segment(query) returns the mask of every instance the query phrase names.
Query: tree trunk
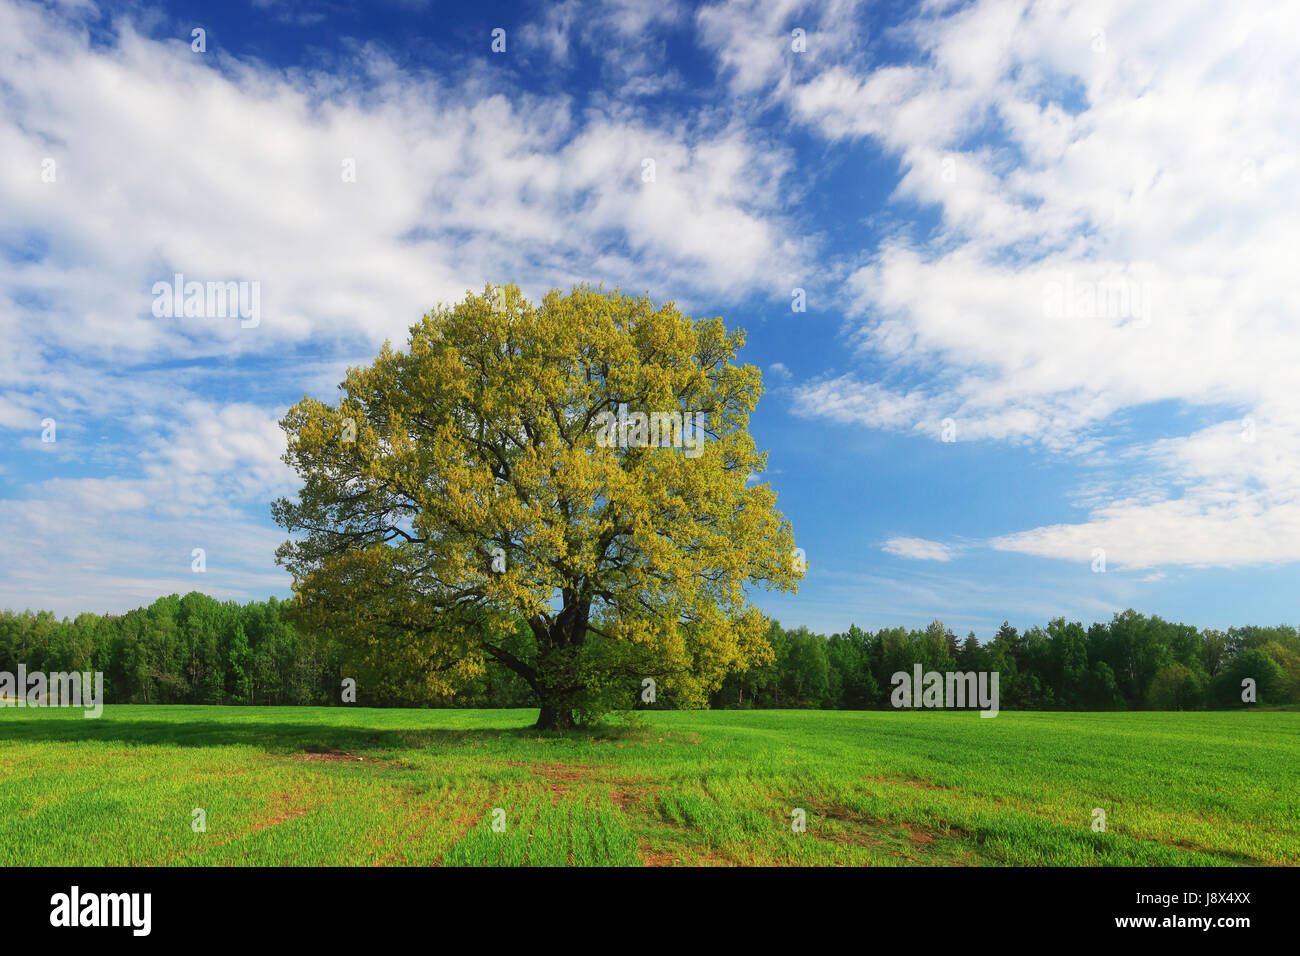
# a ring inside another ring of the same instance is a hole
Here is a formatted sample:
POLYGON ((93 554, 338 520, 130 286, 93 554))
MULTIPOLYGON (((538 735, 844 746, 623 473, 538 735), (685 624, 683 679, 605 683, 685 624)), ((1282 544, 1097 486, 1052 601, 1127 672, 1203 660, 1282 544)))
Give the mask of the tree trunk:
POLYGON ((538 722, 533 726, 537 729, 552 730, 568 730, 574 728, 575 722, 572 707, 566 704, 559 704, 544 701, 541 705, 538 722))

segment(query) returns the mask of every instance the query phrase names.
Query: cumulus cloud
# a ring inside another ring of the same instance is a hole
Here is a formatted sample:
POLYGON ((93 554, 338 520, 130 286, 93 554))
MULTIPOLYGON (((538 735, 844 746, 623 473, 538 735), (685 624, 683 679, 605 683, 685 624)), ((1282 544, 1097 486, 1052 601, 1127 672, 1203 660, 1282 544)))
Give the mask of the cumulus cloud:
POLYGON ((542 291, 552 275, 599 280, 630 273, 683 279, 684 292, 755 287, 784 290, 766 264, 797 259, 797 250, 760 211, 773 208, 789 160, 750 143, 740 126, 702 131, 572 116, 567 97, 506 96, 473 84, 454 89, 426 76, 406 76, 373 49, 360 54, 355 83, 313 74, 285 74, 222 53, 194 54, 184 42, 152 40, 121 20, 111 47, 92 46, 85 31, 33 7, 0 5, 0 76, 9 91, 0 123, 0 200, 6 207, 6 237, 32 254, 3 261, 0 284, 23 292, 24 309, 59 318, 42 331, 61 347, 92 340, 108 352, 182 354, 255 350, 314 336, 356 337, 373 344, 402 331, 429 306, 506 275, 542 291), (150 286, 176 272, 204 280, 247 279, 261 282, 264 318, 256 331, 219 321, 160 321, 151 314, 150 286), (613 240, 631 249, 636 260, 602 253, 613 240), (642 182, 645 158, 655 161, 655 182, 642 182), (44 160, 55 163, 55 182, 41 180, 44 160))
POLYGON ((1219 427, 1127 451, 1147 482, 1162 484, 1162 494, 1127 498, 1119 488, 1084 521, 1032 529, 997 538, 998 548, 1076 560, 1101 546, 1129 563, 1224 566, 1300 559, 1293 535, 1300 493, 1289 469, 1300 457, 1300 397, 1292 384, 1300 353, 1300 292, 1292 278, 1300 225, 1300 105, 1288 91, 1300 85, 1300 66, 1289 39, 1300 33, 1300 9, 1291 3, 1194 4, 1179 18, 1136 1, 1055 5, 987 0, 967 5, 936 4, 895 33, 914 48, 918 62, 879 64, 862 55, 844 55, 786 84, 779 94, 794 119, 831 141, 867 139, 899 159, 902 171, 894 201, 939 213, 933 235, 898 233, 867 254, 849 278, 852 343, 894 375, 882 382, 849 373, 801 386, 794 406, 801 414, 934 437, 949 418, 958 439, 1026 442, 1061 452, 1091 451, 1119 440, 1110 431, 1119 413, 1161 402, 1204 408, 1221 416, 1219 427), (1247 415, 1267 442, 1245 445, 1234 436, 1247 415))

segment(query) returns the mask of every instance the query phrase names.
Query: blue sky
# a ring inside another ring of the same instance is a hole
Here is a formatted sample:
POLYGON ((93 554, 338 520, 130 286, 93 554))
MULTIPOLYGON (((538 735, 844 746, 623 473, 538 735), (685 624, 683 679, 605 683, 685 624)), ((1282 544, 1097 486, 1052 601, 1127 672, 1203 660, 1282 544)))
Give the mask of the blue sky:
POLYGON ((642 292, 747 329, 746 360, 762 368, 768 390, 751 424, 810 570, 798 596, 756 596, 782 622, 826 631, 940 620, 987 638, 1004 618, 1024 627, 1060 614, 1090 622, 1127 607, 1204 626, 1291 621, 1300 579, 1300 294, 1294 280, 1300 209, 1299 11, 1293 3, 1178 3, 1179 15, 1133 2, 709 3, 430 4, 414 0, 336 3, 0 3, 0 607, 119 611, 192 588, 238 601, 288 593, 267 503, 293 489, 276 420, 303 393, 330 399, 346 366, 366 362, 430 308, 491 282, 516 282, 532 297, 585 280, 642 292), (258 282, 260 319, 156 317, 152 287, 179 272, 193 280, 258 282), (192 549, 205 549, 206 572, 192 572, 192 549))

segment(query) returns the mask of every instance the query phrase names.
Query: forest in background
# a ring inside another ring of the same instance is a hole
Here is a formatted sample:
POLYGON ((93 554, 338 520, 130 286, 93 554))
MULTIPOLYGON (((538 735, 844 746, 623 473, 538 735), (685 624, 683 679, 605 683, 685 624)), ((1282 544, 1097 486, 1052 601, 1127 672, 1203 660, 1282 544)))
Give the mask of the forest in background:
MULTIPOLYGON (((1287 625, 1201 629, 1128 610, 1088 626, 1061 618, 1021 631, 1007 623, 983 643, 972 632, 963 639, 937 620, 925 629, 885 628, 873 633, 854 626, 828 637, 801 627, 787 630, 774 620, 768 630, 774 661, 728 677, 709 700, 713 708, 790 708, 869 709, 890 707, 891 675, 919 664, 927 671, 998 671, 1002 709, 1089 710, 1148 709, 1182 710, 1241 706, 1242 680, 1255 679, 1259 704, 1300 704, 1300 631, 1287 625)), ((292 621, 292 603, 274 598, 240 605, 193 592, 166 597, 121 615, 82 614, 62 621, 49 612, 0 612, 0 671, 16 672, 20 662, 31 672, 101 671, 104 675, 106 703, 324 705, 341 703, 340 684, 349 671, 347 649, 297 632, 292 621)), ((420 695, 418 680, 395 674, 382 681, 358 680, 357 706, 534 707, 531 690, 518 676, 487 660, 483 673, 452 699, 420 695)), ((674 708, 671 690, 660 691, 653 706, 640 701, 640 681, 628 679, 626 707, 674 708)), ((531 640, 522 621, 512 641, 531 640)))

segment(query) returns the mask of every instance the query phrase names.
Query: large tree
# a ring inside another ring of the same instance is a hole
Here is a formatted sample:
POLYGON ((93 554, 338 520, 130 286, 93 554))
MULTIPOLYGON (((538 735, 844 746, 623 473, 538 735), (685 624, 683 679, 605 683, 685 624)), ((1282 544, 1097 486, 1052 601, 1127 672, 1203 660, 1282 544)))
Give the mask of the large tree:
POLYGON ((718 318, 692 319, 673 306, 583 286, 530 305, 514 286, 491 287, 451 307, 439 307, 413 326, 405 353, 385 345, 373 366, 348 370, 337 405, 306 397, 286 413, 287 461, 305 482, 296 500, 279 499, 272 514, 294 537, 276 555, 292 573, 300 622, 350 648, 358 672, 448 695, 481 672, 488 657, 518 673, 538 697, 540 728, 565 728, 640 690, 648 677, 681 704, 701 704, 727 674, 770 659, 765 621, 747 599, 753 584, 794 591, 805 565, 769 484, 757 482, 766 460, 748 433, 748 418, 763 392, 757 368, 732 364, 745 338, 718 318))

